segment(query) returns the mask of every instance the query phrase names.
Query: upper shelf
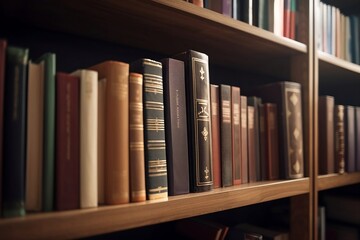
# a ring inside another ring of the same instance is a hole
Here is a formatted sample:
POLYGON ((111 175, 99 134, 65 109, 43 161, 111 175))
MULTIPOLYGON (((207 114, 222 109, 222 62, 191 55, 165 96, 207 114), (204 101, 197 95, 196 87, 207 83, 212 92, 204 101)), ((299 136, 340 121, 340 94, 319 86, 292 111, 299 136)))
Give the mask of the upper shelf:
POLYGON ((281 75, 284 68, 283 63, 287 63, 290 56, 307 53, 307 46, 300 42, 283 37, 207 9, 198 7, 185 1, 175 0, 139 0, 125 1, 109 0, 99 1, 95 0, 63 1, 35 1, 13 0, 0 3, 4 17, 48 29, 61 31, 123 44, 130 46, 151 50, 166 55, 171 55, 188 49, 192 49, 207 53, 212 63, 243 69, 250 69, 256 72, 267 71, 257 66, 276 64, 277 68, 270 68, 274 75, 281 75))
POLYGON ((318 176, 318 191, 330 189, 343 186, 360 183, 360 171, 355 173, 335 174, 331 174, 318 176))
POLYGON ((46 213, 33 214, 20 218, 0 219, 0 235, 2 239, 13 239, 26 238, 30 237, 34 239, 54 239, 77 238, 128 229, 206 214, 263 202, 309 193, 309 178, 296 179, 298 180, 260 182, 231 187, 215 189, 209 192, 188 194, 174 197, 169 197, 169 200, 155 201, 148 201, 140 203, 133 203, 114 206, 104 206, 96 208, 69 211, 46 213))

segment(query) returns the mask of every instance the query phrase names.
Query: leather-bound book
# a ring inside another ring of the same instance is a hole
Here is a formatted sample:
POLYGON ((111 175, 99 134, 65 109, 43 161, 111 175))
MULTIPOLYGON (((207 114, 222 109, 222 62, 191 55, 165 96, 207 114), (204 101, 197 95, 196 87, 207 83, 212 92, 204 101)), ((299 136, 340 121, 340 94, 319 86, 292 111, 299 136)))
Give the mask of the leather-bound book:
POLYGON ((206 54, 191 50, 189 50, 174 56, 178 59, 183 60, 185 64, 186 94, 188 126, 189 165, 190 173, 190 192, 198 192, 211 190, 213 186, 212 150, 211 112, 210 103, 210 91, 209 68, 208 57, 206 54))
POLYGON ((281 165, 280 174, 281 178, 292 179, 300 178, 304 176, 303 142, 302 110, 301 84, 293 82, 276 82, 260 86, 254 89, 253 94, 261 97, 264 102, 273 103, 277 105, 277 114, 279 135, 280 157, 280 167, 281 165))
POLYGON ((335 147, 334 142, 335 139, 334 134, 334 97, 330 96, 319 96, 318 117, 318 134, 319 140, 318 144, 319 148, 318 152, 319 154, 319 174, 325 174, 334 173, 335 169, 334 152, 335 147))
POLYGON ((233 185, 233 175, 232 152, 232 138, 231 127, 232 123, 231 116, 232 118, 231 109, 231 86, 220 84, 220 125, 221 139, 220 143, 221 147, 221 166, 222 186, 224 187, 233 185))
POLYGON ((355 170, 355 110, 353 106, 345 106, 345 110, 344 115, 345 116, 344 121, 345 130, 344 134, 345 138, 345 171, 348 172, 354 172, 355 170))
POLYGON ((4 217, 12 217, 25 215, 25 169, 26 147, 26 75, 29 50, 24 48, 8 46, 6 50, 6 58, 4 98, 4 123, 3 132, 4 136, 3 149, 3 164, 2 181, 3 185, 2 194, 2 208, 4 217))
POLYGON ((247 97, 245 96, 241 96, 240 107, 241 105, 241 183, 248 183, 248 116, 247 111, 248 113, 247 104, 247 97))
MULTIPOLYGON (((0 39, 0 175, 2 175, 3 157, 3 124, 4 100, 4 96, 5 76, 5 64, 6 56, 7 40, 5 39, 0 39)), ((1 209, 2 203, 2 179, 0 176, 0 217, 2 214, 2 207, 1 209)))
POLYGON ((232 153, 233 181, 233 185, 239 185, 241 182, 241 138, 240 133, 241 135, 240 114, 240 88, 232 85, 231 90, 231 109, 232 107, 231 113, 232 119, 231 123, 232 139, 232 153))
POLYGON ((168 193, 172 196, 182 194, 189 193, 189 171, 188 148, 187 123, 185 86, 185 73, 184 62, 171 58, 162 59, 163 68, 164 88, 164 99, 165 123, 167 163, 168 175, 168 193))
POLYGON ((217 12, 227 16, 232 17, 233 10, 232 9, 232 0, 213 0, 209 1, 209 9, 210 9, 217 12))
POLYGON ((55 148, 56 162, 56 167, 55 210, 67 210, 80 208, 80 104, 79 100, 80 86, 80 81, 79 77, 73 76, 67 73, 58 72, 56 75, 56 144, 55 148))
POLYGON ((259 108, 258 106, 259 122, 259 142, 261 146, 260 156, 261 164, 260 163, 261 169, 260 168, 261 174, 261 180, 266 180, 268 179, 267 168, 270 166, 267 164, 266 151, 266 145, 267 143, 265 127, 265 109, 264 104, 260 104, 259 108))
POLYGON ((355 107, 355 124, 356 132, 355 130, 356 145, 355 150, 356 148, 356 171, 360 171, 360 107, 355 107))
POLYGON ((145 164, 146 190, 147 199, 151 200, 156 199, 162 199, 167 198, 168 194, 167 173, 166 148, 165 135, 164 107, 163 100, 163 87, 162 66, 161 62, 158 62, 151 59, 140 59, 131 64, 131 71, 143 74, 143 92, 144 114, 144 128, 145 164))
POLYGON ((106 128, 105 123, 106 125, 106 84, 107 82, 105 78, 103 78, 98 80, 98 204, 102 206, 105 202, 105 160, 106 155, 105 154, 106 142, 105 144, 106 138, 106 133, 105 135, 106 128))
POLYGON ((344 117, 345 112, 344 109, 345 109, 343 105, 335 105, 334 115, 335 131, 335 172, 341 174, 345 172, 345 134, 344 117))
POLYGON ((105 118, 105 143, 106 141, 105 153, 104 172, 105 180, 104 184, 105 204, 112 205, 127 203, 130 201, 129 192, 129 117, 129 96, 128 94, 129 64, 116 61, 105 61, 89 68, 98 72, 98 79, 106 78, 106 92, 105 107, 106 111, 105 118))
POLYGON ((256 150, 255 145, 256 145, 254 125, 255 125, 255 111, 253 106, 247 106, 248 127, 247 132, 248 130, 248 180, 251 184, 251 182, 255 182, 257 181, 257 177, 256 170, 257 172, 256 165, 256 150))
POLYGON ((42 202, 42 191, 43 147, 43 128, 44 94, 44 64, 37 64, 29 61, 28 65, 27 100, 27 140, 26 161, 25 204, 26 211, 41 211, 42 207, 41 200, 42 202))
POLYGON ((130 198, 131 202, 141 202, 146 200, 145 172, 144 140, 143 108, 143 78, 142 74, 134 73, 130 73, 129 76, 129 144, 130 181, 130 198))
POLYGON ((219 92, 219 86, 217 85, 211 84, 211 110, 212 132, 212 148, 213 168, 213 172, 214 182, 213 187, 216 188, 221 187, 221 162, 220 139, 220 115, 219 92))

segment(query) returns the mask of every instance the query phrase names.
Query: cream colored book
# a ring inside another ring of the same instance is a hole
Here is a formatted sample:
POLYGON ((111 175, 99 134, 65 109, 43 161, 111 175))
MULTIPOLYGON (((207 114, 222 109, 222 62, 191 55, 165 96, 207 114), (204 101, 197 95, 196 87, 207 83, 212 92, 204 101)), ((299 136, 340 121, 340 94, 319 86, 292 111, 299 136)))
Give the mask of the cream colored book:
POLYGON ((103 79, 99 79, 98 84, 98 201, 99 205, 105 203, 104 182, 104 174, 105 154, 105 133, 106 113, 105 109, 106 85, 106 80, 104 77, 103 79))
POLYGON ((98 152, 97 154, 98 146, 98 74, 96 71, 88 70, 78 70, 71 74, 80 77, 80 208, 98 207, 98 152))

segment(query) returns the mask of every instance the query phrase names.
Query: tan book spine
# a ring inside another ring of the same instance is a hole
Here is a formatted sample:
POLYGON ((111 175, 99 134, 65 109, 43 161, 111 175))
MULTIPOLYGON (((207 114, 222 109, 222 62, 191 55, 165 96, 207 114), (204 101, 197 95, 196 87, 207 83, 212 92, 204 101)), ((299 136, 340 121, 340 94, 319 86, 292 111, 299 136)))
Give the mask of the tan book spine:
POLYGON ((144 145, 144 134, 143 111, 143 79, 142 74, 130 73, 129 78, 129 132, 130 150, 129 154, 130 160, 130 182, 131 202, 140 202, 146 200, 145 177, 145 168, 144 145))
POLYGON ((42 176, 43 154, 43 121, 44 99, 44 67, 43 63, 37 64, 30 61, 28 71, 28 90, 27 113, 27 140, 26 163, 26 184, 25 207, 27 211, 41 211, 42 203, 42 176))
POLYGON ((106 112, 105 106, 106 90, 106 80, 104 77, 103 79, 99 79, 98 84, 98 201, 99 205, 101 205, 105 203, 104 182, 104 177, 105 178, 104 174, 105 154, 105 148, 106 144, 105 140, 105 134, 106 112))

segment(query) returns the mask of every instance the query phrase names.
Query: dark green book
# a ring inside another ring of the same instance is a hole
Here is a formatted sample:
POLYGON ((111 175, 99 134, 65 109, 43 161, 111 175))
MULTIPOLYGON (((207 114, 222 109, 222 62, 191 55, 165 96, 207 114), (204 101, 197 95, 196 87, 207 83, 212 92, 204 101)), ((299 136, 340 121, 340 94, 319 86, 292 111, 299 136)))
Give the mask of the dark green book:
POLYGON ((168 194, 167 173, 166 148, 165 135, 164 105, 163 100, 163 88, 162 65, 161 63, 150 59, 141 59, 131 64, 131 71, 143 74, 143 82, 144 122, 145 170, 147 199, 150 200, 163 198, 167 198, 168 194))
POLYGON ((43 149, 43 184, 42 205, 43 211, 53 211, 54 207, 54 199, 55 177, 54 173, 55 169, 55 109, 55 85, 56 63, 56 57, 54 53, 46 53, 34 62, 39 63, 43 62, 45 71, 44 82, 44 123, 43 140, 44 144, 43 149))
POLYGON ((6 51, 6 58, 4 102, 4 132, 3 184, 3 217, 13 217, 25 215, 25 169, 26 147, 26 94, 28 54, 28 49, 9 46, 6 51))

